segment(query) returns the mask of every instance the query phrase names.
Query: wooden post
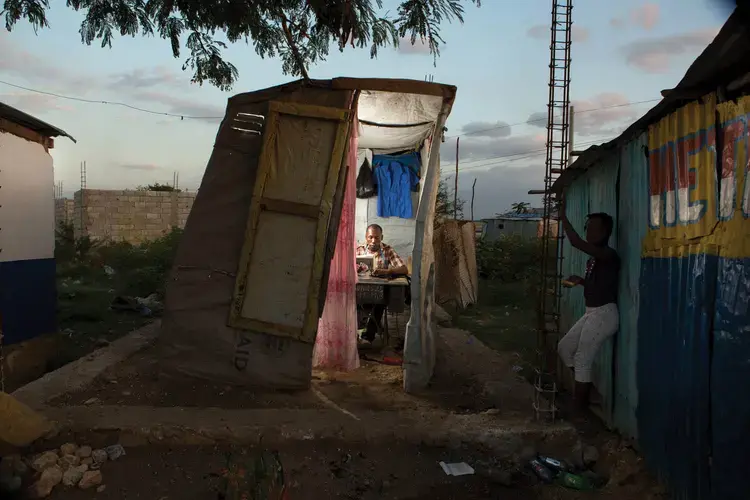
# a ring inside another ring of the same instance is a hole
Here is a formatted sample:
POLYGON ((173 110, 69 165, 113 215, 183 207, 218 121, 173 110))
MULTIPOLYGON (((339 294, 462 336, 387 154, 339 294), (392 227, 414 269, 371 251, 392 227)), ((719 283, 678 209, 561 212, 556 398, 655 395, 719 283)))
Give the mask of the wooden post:
POLYGON ((458 179, 459 171, 458 173, 459 165, 459 141, 460 137, 457 137, 456 142, 456 164, 455 169, 454 192, 454 220, 457 220, 457 199, 458 179))
POLYGON ((475 178, 472 185, 471 208, 471 217, 472 223, 474 220, 474 207, 475 191, 475 187, 477 180, 476 176, 475 178))

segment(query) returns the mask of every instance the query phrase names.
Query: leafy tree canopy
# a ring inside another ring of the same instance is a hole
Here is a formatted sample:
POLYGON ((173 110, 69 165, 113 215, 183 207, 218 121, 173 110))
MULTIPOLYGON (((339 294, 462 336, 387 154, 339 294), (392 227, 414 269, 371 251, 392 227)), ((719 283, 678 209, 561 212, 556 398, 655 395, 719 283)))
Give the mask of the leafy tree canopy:
MULTIPOLYGON (((469 3, 480 6, 482 0, 401 0, 394 13, 384 12, 382 0, 67 0, 67 7, 85 13, 79 32, 83 43, 90 44, 98 40, 103 47, 111 47, 115 36, 157 36, 169 41, 174 58, 182 58, 183 47, 188 53, 182 68, 193 71, 192 81, 201 84, 206 81, 222 90, 229 90, 238 77, 238 69, 221 55, 227 44, 243 41, 252 45, 259 57, 281 57, 284 74, 308 78, 307 67, 327 57, 331 46, 337 45, 340 51, 347 47, 369 47, 371 57, 375 58, 381 48, 391 45, 396 46, 403 37, 413 44, 420 40, 426 44, 434 58, 438 58, 443 40, 440 34, 440 24, 456 20, 463 23, 464 6, 469 3)), ((35 30, 50 27, 46 16, 50 0, 5 0, 0 13, 9 32, 21 20, 27 20, 35 30)))

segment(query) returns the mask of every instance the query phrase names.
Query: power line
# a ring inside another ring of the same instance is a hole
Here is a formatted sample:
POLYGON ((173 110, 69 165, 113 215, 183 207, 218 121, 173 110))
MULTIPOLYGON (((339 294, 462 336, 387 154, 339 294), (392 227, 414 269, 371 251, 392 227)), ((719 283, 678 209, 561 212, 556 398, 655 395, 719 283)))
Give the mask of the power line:
MULTIPOLYGON (((469 135, 481 134, 480 133, 508 128, 515 126, 542 122, 546 122, 548 118, 544 118, 509 124, 500 125, 485 129, 467 132, 466 133, 453 136, 447 136, 444 138, 449 139, 469 135)), ((630 102, 614 105, 575 111, 576 114, 626 107, 661 101, 661 99, 652 99, 648 100, 630 102)))
POLYGON ((174 117, 182 119, 220 119, 223 117, 207 116, 190 116, 166 112, 155 111, 120 102, 114 101, 88 99, 39 90, 23 86, 0 80, 0 84, 26 91, 43 95, 74 101, 92 104, 100 104, 124 107, 129 109, 154 115, 174 117))
MULTIPOLYGON (((546 148, 542 149, 531 150, 510 154, 506 154, 475 160, 465 163, 473 163, 483 161, 490 161, 490 163, 462 168, 458 168, 460 172, 481 168, 493 167, 499 165, 546 154, 546 148), (501 161, 492 161, 490 160, 503 160, 501 161)), ((585 146, 605 142, 607 140, 593 140, 577 144, 580 146, 585 146)), ((441 176, 445 178, 452 176, 454 174, 450 174, 441 176)))

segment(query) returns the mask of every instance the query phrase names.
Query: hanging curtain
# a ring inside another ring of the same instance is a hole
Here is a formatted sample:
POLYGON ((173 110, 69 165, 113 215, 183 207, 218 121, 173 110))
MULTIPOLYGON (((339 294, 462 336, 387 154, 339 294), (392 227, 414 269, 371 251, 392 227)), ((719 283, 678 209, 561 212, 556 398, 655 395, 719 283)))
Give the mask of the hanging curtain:
POLYGON ((358 135, 358 120, 355 112, 351 129, 347 160, 348 171, 336 244, 330 270, 325 306, 319 323, 312 364, 317 368, 325 368, 346 371, 356 370, 359 366, 359 357, 357 348, 356 281, 355 233, 355 217, 358 135))

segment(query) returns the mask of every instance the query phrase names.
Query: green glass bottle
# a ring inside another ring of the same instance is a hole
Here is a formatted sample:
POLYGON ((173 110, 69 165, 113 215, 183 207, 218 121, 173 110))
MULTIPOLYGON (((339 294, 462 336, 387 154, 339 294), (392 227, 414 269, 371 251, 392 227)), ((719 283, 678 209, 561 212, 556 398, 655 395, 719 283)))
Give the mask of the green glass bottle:
POLYGON ((563 472, 558 476, 558 480, 561 485, 567 488, 576 490, 585 491, 589 491, 594 489, 590 482, 584 477, 574 474, 567 472, 563 472))

